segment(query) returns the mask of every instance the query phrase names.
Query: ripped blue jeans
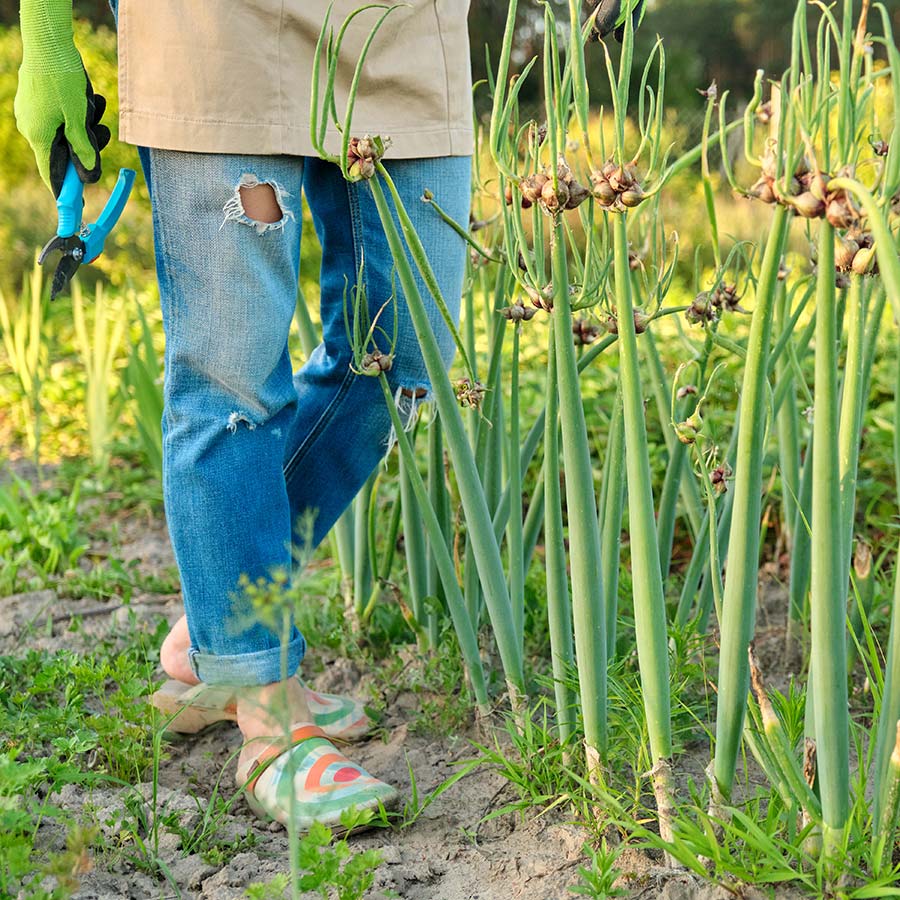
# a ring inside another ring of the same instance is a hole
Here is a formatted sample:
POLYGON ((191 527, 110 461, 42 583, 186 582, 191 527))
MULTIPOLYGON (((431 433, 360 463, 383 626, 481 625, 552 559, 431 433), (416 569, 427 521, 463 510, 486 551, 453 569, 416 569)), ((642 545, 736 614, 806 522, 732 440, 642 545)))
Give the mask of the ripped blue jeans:
MULTIPOLYGON (((397 315, 395 357, 386 377, 398 401, 412 408, 429 387, 428 375, 368 184, 348 184, 335 165, 313 158, 208 154, 142 148, 141 155, 151 195, 157 270, 166 339, 163 429, 163 489, 166 517, 180 575, 191 644, 190 660, 197 677, 208 683, 265 684, 282 678, 280 636, 258 621, 239 585, 240 576, 267 580, 276 568, 291 571, 293 543, 305 540, 298 523, 313 514, 312 543, 319 544, 386 453, 392 424, 378 379, 355 373, 344 314, 361 278, 371 319, 394 294, 378 321, 390 336, 397 315), (300 260, 302 186, 322 249, 320 288, 323 340, 300 369, 294 373, 287 345, 296 303, 300 260), (258 223, 244 212, 241 188, 271 184, 282 214, 278 222, 258 223)), ((465 243, 421 197, 425 188, 461 226, 468 222, 472 160, 466 156, 386 162, 425 248, 453 317, 458 317, 465 262, 465 243)), ((453 358, 454 342, 422 280, 418 283, 447 367, 453 358)), ((293 626, 287 650, 289 675, 297 669, 306 648, 302 634, 293 626)))

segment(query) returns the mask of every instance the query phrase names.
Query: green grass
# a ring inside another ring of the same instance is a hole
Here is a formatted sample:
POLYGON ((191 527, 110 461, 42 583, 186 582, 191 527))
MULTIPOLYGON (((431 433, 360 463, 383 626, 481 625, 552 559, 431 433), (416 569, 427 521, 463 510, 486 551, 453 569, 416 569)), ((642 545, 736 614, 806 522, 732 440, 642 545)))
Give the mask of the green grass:
POLYGON ((87 790, 102 785, 132 784, 145 779, 154 762, 153 721, 145 698, 150 689, 156 640, 129 634, 124 647, 102 641, 91 654, 29 650, 18 656, 0 656, 0 896, 16 896, 19 888, 30 885, 28 897, 57 899, 68 895, 67 885, 74 885, 73 869, 85 850, 96 850, 96 834, 53 802, 53 795, 66 785, 77 785, 87 790), (46 854, 35 843, 41 824, 55 820, 67 830, 69 847, 65 852, 46 854), (57 875, 58 887, 44 893, 36 887, 46 873, 57 875))

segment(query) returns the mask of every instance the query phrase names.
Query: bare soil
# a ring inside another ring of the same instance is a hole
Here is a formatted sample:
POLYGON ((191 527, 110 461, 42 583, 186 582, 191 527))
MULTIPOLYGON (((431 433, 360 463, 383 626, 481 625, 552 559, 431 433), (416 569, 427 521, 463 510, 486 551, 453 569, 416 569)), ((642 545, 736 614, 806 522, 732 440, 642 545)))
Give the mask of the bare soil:
MULTIPOLYGON (((353 849, 378 848, 385 860, 367 897, 373 900, 394 896, 409 900, 549 900, 574 896, 567 888, 578 881, 578 867, 587 863, 581 848, 590 835, 560 811, 511 813, 484 821, 486 815, 515 798, 510 787, 499 775, 482 765, 461 779, 431 804, 409 828, 365 832, 351 838, 353 849)), ((287 870, 287 832, 279 825, 260 822, 240 796, 216 824, 215 839, 237 849, 215 865, 196 853, 186 853, 180 836, 165 828, 160 831, 159 854, 176 886, 140 870, 121 853, 99 852, 80 881, 77 900, 115 900, 183 897, 187 900, 229 900, 245 896, 246 887, 287 870)), ((0 598, 0 653, 18 655, 32 647, 89 651, 96 637, 120 634, 128 620, 153 630, 163 618, 172 623, 181 613, 180 596, 147 594, 134 597, 127 608, 115 603, 60 598, 51 590, 0 598), (81 616, 82 627, 76 633, 68 630, 70 620, 81 616)), ((234 725, 222 724, 199 736, 167 744, 155 802, 150 783, 139 786, 148 819, 175 811, 183 829, 195 828, 218 781, 226 797, 234 795, 234 771, 240 736, 234 725)), ((353 746, 352 757, 409 796, 413 771, 420 797, 435 789, 477 753, 468 741, 474 734, 433 738, 409 732, 415 697, 396 697, 377 737, 353 746)), ((627 848, 617 863, 626 897, 674 900, 726 900, 736 893, 698 880, 683 871, 670 869, 646 853, 627 848)), ((126 789, 85 789, 69 785, 51 799, 59 806, 100 824, 108 848, 119 839, 126 789)), ((137 559, 145 572, 158 572, 173 564, 172 553, 162 521, 121 521, 117 556, 137 559)), ((364 675, 347 659, 322 659, 324 668, 310 683, 322 691, 358 691, 364 675)), ((48 853, 65 849, 65 829, 48 819, 39 832, 39 843, 48 853)), ((705 746, 692 758, 678 761, 680 770, 701 778, 705 746)), ((749 898, 773 896, 747 885, 738 895, 749 898)), ((776 897, 793 898, 801 895, 779 890, 776 897)))

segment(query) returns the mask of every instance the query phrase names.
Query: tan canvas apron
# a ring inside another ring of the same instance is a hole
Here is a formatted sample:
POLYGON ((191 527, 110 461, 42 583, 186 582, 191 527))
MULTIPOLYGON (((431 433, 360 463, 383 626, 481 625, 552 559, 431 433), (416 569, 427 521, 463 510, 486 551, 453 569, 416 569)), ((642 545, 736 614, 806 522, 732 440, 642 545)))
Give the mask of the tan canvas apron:
MULTIPOLYGON (((131 143, 160 148, 202 152, 312 155, 309 120, 312 56, 328 4, 323 0, 119 0, 120 138, 131 143)), ((392 139, 389 157, 408 158, 471 154, 472 146, 471 82, 467 26, 468 0, 406 0, 407 6, 395 9, 381 28, 367 56, 351 129, 353 135, 380 134, 392 139)), ((382 10, 368 10, 356 18, 349 28, 340 57, 336 109, 343 115, 348 87, 363 43, 382 10)), ((362 0, 336 0, 331 17, 337 28, 362 0)), ((326 144, 333 153, 339 146, 338 132, 331 130, 326 144)))

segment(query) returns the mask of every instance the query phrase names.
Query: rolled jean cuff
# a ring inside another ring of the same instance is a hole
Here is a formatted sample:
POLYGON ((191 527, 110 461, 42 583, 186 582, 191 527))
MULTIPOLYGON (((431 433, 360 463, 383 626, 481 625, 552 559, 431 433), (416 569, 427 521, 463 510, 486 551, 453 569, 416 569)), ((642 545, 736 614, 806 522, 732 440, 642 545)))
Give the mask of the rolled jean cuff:
POLYGON ((197 678, 204 683, 248 686, 266 684, 281 681, 283 677, 282 661, 284 652, 287 660, 286 673, 288 679, 295 674, 305 654, 306 641, 297 630, 285 649, 279 646, 260 651, 235 655, 215 655, 201 652, 194 647, 189 650, 190 665, 197 678))

